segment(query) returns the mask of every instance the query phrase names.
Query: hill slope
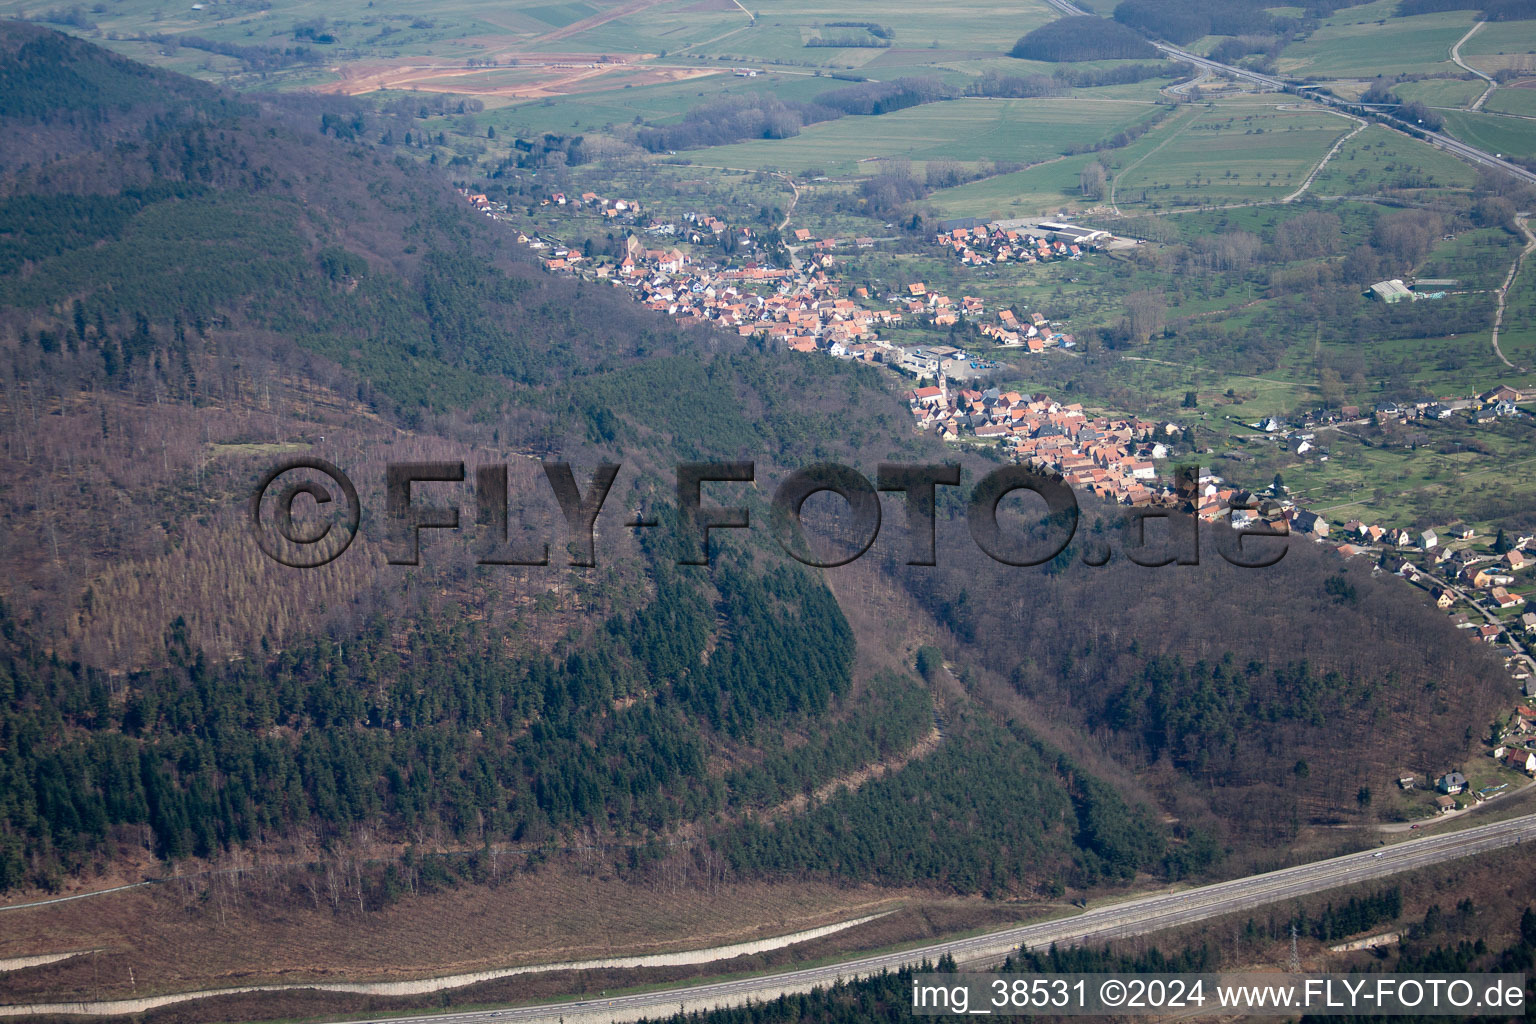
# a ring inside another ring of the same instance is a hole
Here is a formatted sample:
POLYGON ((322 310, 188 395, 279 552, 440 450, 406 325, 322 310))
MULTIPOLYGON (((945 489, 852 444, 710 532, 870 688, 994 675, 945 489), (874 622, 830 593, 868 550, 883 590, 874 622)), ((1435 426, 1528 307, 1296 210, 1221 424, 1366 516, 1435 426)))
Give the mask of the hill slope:
MULTIPOLYGON (((362 834, 457 849, 504 841, 531 851, 563 834, 595 829, 634 867, 678 840, 703 860, 722 854, 744 876, 865 878, 1002 894, 1217 869, 1223 849, 1266 850, 1345 810, 1367 770, 1444 762, 1502 698, 1497 666, 1402 589, 1360 582, 1357 601, 1334 601, 1322 553, 1300 550, 1271 576, 1221 566, 1092 569, 1072 561, 1021 571, 989 562, 950 515, 941 567, 910 570, 893 529, 834 601, 821 576, 793 564, 759 534, 722 541, 712 569, 676 567, 671 540, 600 525, 605 561, 593 572, 561 565, 561 521, 533 456, 625 463, 613 506, 668 507, 677 460, 756 459, 755 516, 781 473, 813 461, 952 458, 911 433, 907 413, 875 370, 760 351, 733 338, 680 328, 614 290, 545 277, 438 177, 389 145, 366 110, 302 99, 236 99, 31 26, 0 27, 1 130, 35 141, 0 164, 0 357, 6 619, 0 743, 1 884, 46 887, 95 867, 350 843, 362 834), (280 568, 255 550, 243 516, 251 483, 278 455, 300 451, 338 462, 358 479, 365 509, 381 509, 384 463, 436 459, 506 464, 524 528, 549 540, 555 565, 538 569, 478 566, 470 532, 430 539, 422 567, 389 566, 371 521, 348 556, 312 573, 280 568), (851 767, 852 752, 885 757, 906 748, 937 705, 949 730, 938 753, 797 817, 750 821, 851 767), (910 656, 924 639, 942 643, 961 685, 917 687, 910 656)), ((968 459, 967 486, 992 465, 968 459)))

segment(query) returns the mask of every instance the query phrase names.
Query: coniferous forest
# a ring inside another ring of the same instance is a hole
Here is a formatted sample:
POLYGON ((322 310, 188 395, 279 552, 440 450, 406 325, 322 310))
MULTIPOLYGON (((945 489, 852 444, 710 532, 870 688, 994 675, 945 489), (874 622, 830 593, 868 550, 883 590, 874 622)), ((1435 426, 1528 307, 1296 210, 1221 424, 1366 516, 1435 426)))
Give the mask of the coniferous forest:
MULTIPOLYGON (((408 125, 388 109, 306 94, 243 96, 144 66, 33 24, 4 24, 0 35, 0 449, 4 612, 0 620, 0 890, 56 891, 131 862, 144 875, 293 844, 339 852, 367 836, 456 854, 497 843, 550 851, 592 834, 624 864, 687 833, 692 854, 719 859, 738 879, 917 887, 941 893, 1052 897, 1147 879, 1209 878, 1246 865, 1307 821, 1327 819, 1409 746, 1431 763, 1489 720, 1499 669, 1401 594, 1367 579, 1329 592, 1320 553, 1297 550, 1267 584, 1284 604, 1244 598, 1254 578, 1214 563, 1186 573, 1082 565, 1077 546, 1051 565, 1022 571, 988 561, 969 540, 959 500, 941 500, 941 566, 907 567, 897 515, 865 563, 843 575, 796 565, 760 529, 718 541, 712 566, 679 566, 671 519, 677 461, 754 460, 757 477, 734 493, 762 525, 776 481, 809 462, 961 462, 968 487, 995 464, 914 434, 906 404, 876 367, 788 356, 762 341, 679 324, 605 285, 549 276, 403 143, 408 125), (377 531, 385 463, 442 459, 508 466, 519 501, 512 525, 546 541, 552 565, 494 572, 471 551, 472 498, 459 491, 462 536, 429 538, 422 566, 387 565, 377 531), (309 576, 263 560, 243 519, 250 486, 277 457, 300 452, 326 457, 357 475, 367 511, 357 550, 309 576), (625 464, 598 529, 602 566, 574 569, 537 460, 625 464), (1371 637, 1407 621, 1412 642, 1384 655, 1371 637), (619 526, 640 511, 667 521, 653 539, 619 526), (1328 756, 1347 740, 1361 751, 1348 766, 1328 756)), ((650 149, 789 135, 816 118, 872 116, 958 96, 938 79, 904 78, 832 88, 799 105, 736 98, 642 135, 650 149)), ((985 78, 977 89, 1017 97, 1148 77, 1153 64, 1035 79, 985 78)), ((1148 56, 1144 37, 1121 25, 1113 53, 1079 51, 1069 25, 1036 36, 1048 60, 1148 56)))

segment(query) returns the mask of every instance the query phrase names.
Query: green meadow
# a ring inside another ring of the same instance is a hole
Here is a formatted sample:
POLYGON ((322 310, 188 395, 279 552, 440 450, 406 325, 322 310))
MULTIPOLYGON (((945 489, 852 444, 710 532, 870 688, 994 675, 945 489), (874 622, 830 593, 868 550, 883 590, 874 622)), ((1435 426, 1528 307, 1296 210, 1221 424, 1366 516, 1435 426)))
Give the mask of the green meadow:
POLYGON ((1488 98, 1482 109, 1491 112, 1504 113, 1527 117, 1536 117, 1536 88, 1516 88, 1500 87, 1488 98))
POLYGON ((1441 187, 1467 187, 1476 181, 1476 172, 1466 164, 1450 155, 1383 127, 1373 125, 1344 143, 1314 181, 1309 193, 1319 196, 1371 194, 1386 189, 1441 187))
POLYGON ((1458 111, 1445 113, 1445 131, 1455 137, 1487 151, 1509 157, 1536 158, 1536 122, 1495 114, 1458 111))
POLYGON ((1488 23, 1469 39, 1460 49, 1462 57, 1501 55, 1527 55, 1536 54, 1536 20, 1523 20, 1488 23))
POLYGON ((1051 213, 1072 205, 1081 205, 1085 202, 1078 187, 1081 169, 1096 158, 1092 153, 1061 158, 1017 172, 996 176, 931 194, 925 202, 943 216, 973 216, 1000 219, 1051 213))
POLYGON ((1476 20, 1473 11, 1453 11, 1402 18, 1388 17, 1395 8, 1395 0, 1379 0, 1375 3, 1346 8, 1331 16, 1308 38, 1286 47, 1276 63, 1281 72, 1295 76, 1320 78, 1361 77, 1409 72, 1430 73, 1442 71, 1461 72, 1449 59, 1449 49, 1476 20))
POLYGON ((1237 99, 1213 104, 1176 126, 1159 147, 1125 166, 1116 176, 1116 203, 1138 203, 1180 206, 1275 200, 1293 192, 1339 138, 1355 127, 1350 121, 1315 110, 1276 110, 1274 102, 1237 99))
POLYGON ((1420 81, 1402 83, 1394 87, 1393 92, 1406 102, 1419 102, 1428 106, 1458 108, 1465 107, 1483 93, 1487 83, 1480 79, 1473 81, 1457 79, 1428 79, 1420 81))
POLYGON ((929 104, 874 117, 849 117, 805 127, 798 136, 781 140, 761 140, 689 152, 695 163, 734 167, 770 167, 789 171, 817 167, 832 173, 875 172, 868 164, 881 158, 901 157, 921 162, 947 158, 965 162, 988 160, 1033 163, 1057 157, 1068 147, 1087 146, 1149 117, 1154 108, 1143 102, 1062 98, 1058 99, 965 99, 929 104))

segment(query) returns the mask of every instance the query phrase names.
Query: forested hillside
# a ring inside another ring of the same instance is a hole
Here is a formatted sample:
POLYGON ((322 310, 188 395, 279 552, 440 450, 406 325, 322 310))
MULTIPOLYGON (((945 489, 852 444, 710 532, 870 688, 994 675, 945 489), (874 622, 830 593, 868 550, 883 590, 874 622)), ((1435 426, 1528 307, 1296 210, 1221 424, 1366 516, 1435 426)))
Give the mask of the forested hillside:
MULTIPOLYGON (((951 631, 952 643, 1040 714, 1103 739, 1123 764, 1169 784, 1167 795, 1195 791, 1239 844, 1287 842, 1308 822, 1353 820, 1362 812, 1358 791, 1401 769, 1432 773, 1480 736, 1508 688, 1496 662, 1395 580, 1377 580, 1369 569, 1341 570, 1332 554, 1296 537, 1278 565, 1246 570, 1225 563, 1215 529, 1202 532, 1199 565, 1137 566, 1116 549, 1128 542, 1113 514, 1084 528, 1053 565, 1021 587, 1016 573, 960 546, 933 574, 902 570, 916 596, 951 631), (1105 567, 1084 564, 1084 554, 1107 546, 1113 555, 1105 567), (1409 638, 1442 638, 1420 647, 1409 638)), ((1148 526, 1150 544, 1166 544, 1168 526, 1148 526)))
MULTIPOLYGON (((393 148, 394 129, 359 108, 308 98, 234 98, 32 26, 0 26, 0 129, 29 143, 0 155, 0 507, 6 612, 0 635, 0 886, 55 888, 90 872, 254 851, 341 850, 361 837, 454 850, 507 843, 530 855, 576 833, 599 836, 626 863, 658 848, 729 864, 738 877, 874 882, 969 893, 1032 894, 1221 870, 1226 851, 1272 848, 1352 800, 1366 770, 1437 765, 1485 723, 1499 684, 1496 665, 1408 595, 1362 580, 1330 589, 1320 552, 1297 550, 1276 571, 1081 565, 1078 546, 1050 566, 1014 571, 979 553, 946 492, 940 567, 909 568, 895 527, 835 600, 826 575, 794 565, 761 531, 719 539, 712 568, 679 567, 670 526, 678 460, 756 460, 756 484, 736 492, 759 524, 781 475, 811 462, 945 461, 957 456, 916 435, 890 381, 875 368, 769 352, 740 338, 679 326, 614 289, 547 276, 432 170, 393 148), (458 492, 466 530, 426 541, 422 566, 386 565, 378 523, 385 462, 431 459, 507 465, 518 529, 550 544, 548 568, 476 565, 468 491, 458 492), (367 515, 357 548, 320 571, 290 571, 259 554, 244 519, 251 484, 281 454, 329 458, 356 476, 367 515), (625 465, 601 522, 599 567, 572 569, 538 457, 625 465), (912 675, 914 648, 932 638, 955 670, 912 675), (849 787, 817 791, 882 760, 902 766, 849 787), (637 537, 618 516, 656 511, 663 527, 637 537), (939 742, 902 758, 942 723, 939 742)), ((949 95, 929 81, 839 90, 817 110, 858 115, 949 95)), ((715 122, 684 116, 672 145, 715 122)), ((967 488, 994 464, 964 456, 967 488)), ((739 124, 776 129, 745 103, 739 124)))
POLYGON ((834 600, 806 574, 779 569, 762 577, 725 567, 715 576, 716 608, 696 588, 662 577, 646 609, 608 620, 592 643, 562 658, 506 656, 474 626, 427 618, 403 637, 380 618, 343 644, 321 641, 291 649, 266 664, 249 659, 218 667, 190 645, 183 623, 173 622, 165 640, 170 666, 122 681, 48 658, 4 619, 0 674, 7 713, 0 725, 0 803, 7 838, 0 850, 0 888, 20 883, 28 865, 60 858, 67 869, 107 841, 113 826, 147 825, 157 854, 166 858, 203 857, 302 826, 338 836, 366 824, 471 843, 493 838, 538 842, 557 829, 591 821, 618 832, 667 826, 775 789, 748 767, 724 787, 705 772, 708 734, 754 737, 761 726, 809 721, 849 692, 854 642, 834 600), (703 657, 717 614, 730 637, 703 657))
MULTIPOLYGON (((934 727, 934 699, 909 676, 855 672, 856 640, 836 601, 813 572, 759 556, 760 540, 719 541, 711 570, 678 569, 667 532, 605 550, 599 572, 476 569, 467 539, 444 539, 420 570, 388 568, 369 529, 348 557, 310 575, 274 567, 253 550, 240 515, 249 482, 280 452, 315 451, 348 466, 369 508, 382 508, 382 463, 424 457, 508 460, 513 491, 530 490, 542 476, 527 455, 625 462, 624 502, 654 507, 669 494, 675 459, 731 457, 772 467, 915 450, 897 406, 872 370, 767 355, 738 341, 682 330, 615 294, 542 276, 428 171, 364 138, 367 122, 296 99, 237 101, 48 32, 8 26, 6 75, 19 86, 10 119, 55 132, 51 157, 10 165, 0 206, 0 259, 10 271, 0 289, 7 464, 18 484, 3 492, 11 575, 0 652, 0 886, 53 886, 122 857, 217 860, 237 849, 303 841, 343 849, 358 835, 458 849, 496 843, 533 851, 579 829, 625 848, 716 818, 717 846, 742 877, 812 875, 1005 893, 1161 868, 1162 842, 1150 816, 1028 736, 999 731, 978 708, 956 720, 938 755, 846 799, 858 825, 823 834, 821 809, 800 826, 786 806, 828 780, 903 753, 934 727), (939 781, 924 831, 876 826, 939 781), (1011 763, 996 793, 954 788, 974 764, 1011 763), (40 84, 57 65, 79 82, 68 112, 40 84), (993 832, 964 841, 985 799, 993 832)), ((536 532, 559 521, 535 501, 520 523, 536 532)), ((879 643, 902 644, 898 622, 879 643)))

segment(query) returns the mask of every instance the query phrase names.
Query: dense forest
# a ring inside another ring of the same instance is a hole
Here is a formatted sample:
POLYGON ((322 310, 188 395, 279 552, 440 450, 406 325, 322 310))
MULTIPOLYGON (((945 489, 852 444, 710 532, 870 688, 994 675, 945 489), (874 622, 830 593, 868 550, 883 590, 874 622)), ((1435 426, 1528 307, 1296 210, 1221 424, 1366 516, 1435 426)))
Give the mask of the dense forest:
POLYGON ((840 116, 840 111, 825 104, 782 100, 770 94, 765 93, 749 96, 720 98, 690 109, 679 123, 641 128, 636 135, 636 143, 649 152, 659 152, 722 145, 750 139, 781 139, 795 136, 804 125, 833 119, 840 116))
POLYGON ((1094 16, 1076 16, 1058 19, 1031 31, 1017 41, 1009 53, 1017 58, 1053 62, 1074 62, 1113 59, 1139 59, 1154 58, 1159 54, 1144 38, 1123 25, 1094 16))
POLYGON ((0 662, 0 819, 6 824, 0 854, 0 889, 73 868, 118 826, 145 826, 162 858, 200 857, 303 827, 336 836, 366 822, 398 834, 538 842, 555 828, 596 820, 615 832, 661 827, 748 799, 766 801, 820 776, 810 773, 846 763, 854 753, 877 753, 912 736, 924 715, 887 720, 856 745, 834 732, 820 748, 736 773, 730 789, 704 771, 713 736, 753 739, 766 723, 803 723, 848 693, 853 640, 832 596, 804 573, 778 569, 763 576, 725 568, 715 575, 716 605, 675 579, 658 578, 653 602, 633 615, 609 619, 600 639, 561 659, 513 659, 472 624, 426 621, 405 635, 381 619, 346 642, 319 641, 263 663, 253 659, 218 668, 193 647, 179 622, 165 638, 172 666, 121 680, 43 654, 5 617, 0 662), (717 620, 728 636, 703 654, 717 620))
POLYGON ((1043 713, 1102 739, 1124 762, 1152 770, 1166 768, 1197 782, 1216 814, 1236 836, 1285 841, 1310 821, 1336 821, 1360 814, 1359 789, 1402 766, 1432 773, 1458 760, 1507 692, 1494 660, 1480 647, 1449 639, 1432 653, 1377 643, 1380 635, 1454 633, 1443 617, 1401 586, 1373 579, 1368 571, 1329 568, 1330 554, 1308 544, 1291 544, 1281 562, 1258 573, 1221 566, 1213 551, 1223 540, 1209 530, 1202 539, 1200 564, 1147 570, 1117 556, 1100 569, 1083 565, 1082 552, 1120 536, 1115 511, 1093 516, 1054 564, 1021 591, 1005 569, 962 549, 945 560, 937 574, 904 573, 915 595, 951 631, 954 647, 980 653, 977 664, 995 666, 1001 682, 1043 713), (1244 622, 1240 639, 1226 619, 1194 610, 1217 593, 1242 593, 1230 611, 1244 622), (1258 584, 1270 600, 1248 590, 1258 584))
POLYGON ((851 85, 819 94, 815 102, 840 110, 849 115, 879 115, 908 107, 958 97, 959 90, 931 77, 905 77, 886 82, 870 82, 851 85))
POLYGON ((1271 17, 1261 0, 1123 0, 1114 9, 1114 20, 1148 36, 1181 45, 1188 44, 1206 35, 1255 35, 1273 31, 1271 17))
POLYGON ((877 880, 898 886, 935 880, 958 891, 1001 895, 1037 887, 1046 894, 1063 892, 1062 883, 1076 887, 1125 880, 1146 869, 1178 875, 1210 868, 1217 851, 1208 848, 1197 863, 1170 860, 1161 828, 1140 808, 1128 805, 1115 791, 1024 734, 1012 737, 1004 728, 980 721, 961 720, 950 729, 938 751, 900 772, 866 785, 856 793, 842 793, 806 814, 769 826, 748 823, 721 837, 716 846, 738 873, 877 880), (1068 874, 1041 879, 1039 865, 1062 863, 1064 857, 1073 864, 1068 874), (966 766, 987 764, 979 774, 966 766))
POLYGON ((1058 67, 1049 75, 1012 76, 989 69, 966 86, 965 95, 992 97, 1027 97, 1064 95, 1069 89, 1128 84, 1158 78, 1177 78, 1189 72, 1188 64, 1165 62, 1149 64, 1123 64, 1100 68, 1078 68, 1058 67))

